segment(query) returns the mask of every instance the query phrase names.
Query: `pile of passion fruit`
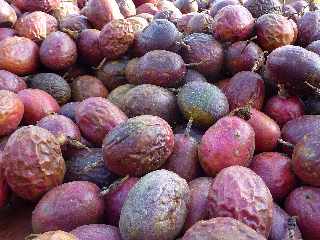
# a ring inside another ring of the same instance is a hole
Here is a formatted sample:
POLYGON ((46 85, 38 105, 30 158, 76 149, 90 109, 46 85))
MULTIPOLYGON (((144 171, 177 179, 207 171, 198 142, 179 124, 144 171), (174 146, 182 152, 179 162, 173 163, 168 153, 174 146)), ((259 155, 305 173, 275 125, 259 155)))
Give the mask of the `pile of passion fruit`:
POLYGON ((0 211, 15 211, 15 201, 23 201, 35 207, 31 216, 32 230, 25 239, 50 240, 236 240, 320 240, 320 12, 316 3, 299 0, 284 4, 276 0, 80 0, 0 0, 0 211))

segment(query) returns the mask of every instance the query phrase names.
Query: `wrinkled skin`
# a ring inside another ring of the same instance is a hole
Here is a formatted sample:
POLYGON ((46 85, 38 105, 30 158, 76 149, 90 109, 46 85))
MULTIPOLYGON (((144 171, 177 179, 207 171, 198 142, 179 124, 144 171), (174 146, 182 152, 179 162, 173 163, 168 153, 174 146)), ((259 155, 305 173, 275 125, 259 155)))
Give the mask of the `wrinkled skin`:
POLYGON ((124 97, 129 90, 135 87, 135 85, 129 84, 125 84, 116 88, 112 91, 110 93, 108 96, 108 100, 118 107, 122 110, 124 110, 124 97))
POLYGON ((113 183, 118 177, 118 176, 110 172, 105 165, 101 148, 90 148, 89 150, 85 149, 79 150, 73 154, 68 158, 66 163, 67 167, 67 171, 65 177, 65 182, 80 181, 88 181, 96 184, 100 187, 106 187, 113 183))
POLYGON ((201 74, 195 70, 189 69, 188 68, 186 75, 185 74, 184 80, 185 84, 191 82, 196 81, 207 82, 207 79, 201 74))
POLYGON ((121 236, 124 240, 137 240, 142 239, 155 240, 159 239, 166 240, 174 240, 182 229, 187 213, 187 206, 190 196, 190 191, 186 181, 170 171, 164 170, 158 170, 148 174, 141 178, 131 190, 121 212, 119 225, 121 236))
POLYGON ((99 97, 93 97, 85 100, 80 103, 76 110, 76 121, 84 137, 94 144, 100 145, 104 139, 105 135, 115 127, 124 122, 127 121, 127 116, 119 109, 113 104, 107 100, 103 98, 99 97))
POLYGON ((26 14, 19 18, 14 27, 16 31, 19 36, 28 38, 35 42, 40 42, 46 38, 49 34, 58 30, 58 23, 56 19, 52 16, 43 12, 39 11, 37 11, 27 14, 26 14))
POLYGON ((266 238, 259 234, 251 228, 241 222, 229 217, 216 217, 218 218, 213 218, 207 221, 200 221, 190 228, 182 238, 182 240, 231 240, 235 239, 240 240, 266 240, 266 238))
POLYGON ((244 6, 250 11, 253 16, 253 17, 257 18, 265 14, 273 13, 277 14, 281 14, 282 4, 277 0, 247 0, 246 2, 245 0, 244 6))
POLYGON ((192 16, 188 23, 186 27, 186 31, 185 32, 190 34, 191 33, 212 33, 212 31, 211 27, 213 23, 213 19, 209 14, 203 13, 197 13, 193 16, 192 16))
POLYGON ((10 134, 15 130, 16 130, 20 123, 22 119, 24 112, 24 106, 22 102, 16 94, 12 92, 5 90, 0 90, 0 137, 10 134))
POLYGON ((3 164, 7 181, 11 189, 19 196, 28 200, 36 200, 49 190, 62 183, 65 172, 65 163, 61 152, 60 145, 55 137, 48 131, 39 127, 33 126, 27 126, 16 130, 10 137, 5 147, 3 154, 3 164))
POLYGON ((101 224, 92 224, 88 225, 84 225, 77 228, 70 232, 78 239, 81 240, 107 240, 105 239, 112 240, 121 240, 121 236, 120 235, 119 230, 117 227, 101 224))
POLYGON ((298 21, 298 24, 297 22, 299 32, 298 37, 298 42, 301 46, 305 46, 316 40, 320 40, 319 23, 320 15, 320 11, 318 10, 316 11, 308 12, 303 15, 298 21))
POLYGON ((177 122, 179 117, 178 113, 179 113, 178 107, 177 100, 176 96, 171 92, 163 88, 156 86, 148 84, 143 84, 130 89, 125 95, 123 101, 123 109, 129 118, 142 115, 150 115, 157 116, 165 120, 169 123, 173 123, 177 122))
POLYGON ((291 159, 282 154, 275 152, 265 152, 259 154, 254 157, 250 165, 250 169, 251 169, 258 175, 263 179, 270 191, 274 200, 278 202, 282 200, 293 190, 295 186, 296 180, 294 173, 291 167, 291 159))
POLYGON ((237 117, 228 116, 221 119, 215 124, 207 130, 201 140, 198 151, 201 166, 209 176, 214 176, 224 168, 235 165, 249 166, 255 149, 255 134, 253 128, 245 121, 237 117))
POLYGON ((64 240, 78 240, 78 238, 72 234, 59 230, 57 231, 50 231, 37 236, 34 238, 31 239, 36 240, 57 240, 55 239, 64 240))
POLYGON ((180 18, 175 21, 177 21, 176 25, 179 31, 182 32, 186 32, 187 30, 188 23, 192 17, 196 15, 198 13, 193 12, 191 13, 185 14, 180 18))
POLYGON ((320 193, 320 189, 312 187, 301 187, 294 190, 288 197, 285 204, 285 209, 288 214, 292 216, 297 216, 296 219, 304 240, 320 240, 320 231, 319 227, 320 215, 319 211, 320 193))
POLYGON ((137 10, 137 14, 146 13, 153 15, 154 15, 159 12, 159 9, 152 3, 145 3, 143 4, 138 7, 137 6, 136 12, 137 10))
POLYGON ((36 43, 27 38, 21 37, 8 37, 0 42, 0 70, 6 70, 15 74, 19 75, 23 75, 30 74, 36 72, 39 66, 39 48, 36 43))
POLYGON ((177 0, 175 1, 174 2, 175 6, 180 10, 182 14, 186 14, 192 12, 198 12, 198 5, 197 1, 187 0, 177 0))
POLYGON ((214 180, 214 181, 209 191, 208 201, 209 217, 232 217, 248 225, 262 235, 267 238, 271 229, 273 202, 272 195, 262 179, 251 170, 241 166, 231 166, 221 171, 214 180))
POLYGON ((119 175, 141 176, 157 169, 163 165, 172 153, 174 145, 174 136, 171 128, 169 124, 159 117, 148 115, 142 115, 131 119, 115 128, 110 132, 106 136, 103 143, 103 151, 105 163, 111 171, 119 175))
POLYGON ((41 90, 37 89, 24 89, 18 93, 19 99, 23 102, 24 106, 24 112, 23 119, 24 123, 29 124, 34 124, 41 119, 46 116, 53 113, 58 112, 60 108, 57 102, 52 96, 45 92, 41 90))
POLYGON ((12 0, 11 2, 22 11, 26 12, 41 11, 46 12, 50 12, 58 8, 61 0, 12 0))
POLYGON ((13 25, 14 25, 17 20, 17 16, 15 10, 11 7, 9 3, 8 3, 4 0, 0 0, 0 27, 9 27, 13 25))
POLYGON ((273 209, 273 214, 272 225, 269 237, 269 240, 301 240, 302 238, 301 233, 298 226, 293 217, 291 217, 281 208, 276 204, 274 202, 273 209), (291 221, 295 222, 291 225, 290 226, 291 221), (292 237, 290 237, 290 233, 292 237))
POLYGON ((66 33, 68 34, 75 39, 77 39, 79 33, 92 28, 88 20, 85 16, 81 15, 77 15, 73 14, 75 15, 69 15, 62 19, 59 23, 59 27, 61 31, 66 33))
POLYGON ((311 42, 306 48, 307 50, 317 53, 319 56, 320 54, 320 40, 318 40, 311 42))
POLYGON ((212 184, 213 180, 213 178, 205 177, 200 177, 202 178, 197 178, 190 182, 189 181, 190 195, 190 200, 188 204, 188 209, 189 209, 184 226, 184 230, 186 231, 196 223, 202 220, 204 220, 208 219, 208 211, 207 207, 208 197, 209 190, 212 184))
POLYGON ((174 142, 175 142, 173 151, 163 168, 176 173, 177 174, 188 182, 189 182, 199 176, 201 172, 200 166, 198 158, 198 143, 196 139, 185 134, 176 134, 174 138, 174 142))
POLYGON ((293 169, 295 173, 303 182, 316 187, 320 187, 320 137, 316 134, 312 134, 310 135, 305 135, 295 146, 293 152, 292 159, 292 163, 293 169))
POLYGON ((119 7, 121 13, 124 17, 125 18, 131 17, 135 15, 136 15, 136 8, 133 1, 131 0, 116 0, 117 3, 119 7))
POLYGON ((304 115, 304 107, 303 103, 300 99, 299 97, 295 96, 284 97, 280 96, 274 96, 267 101, 264 108, 264 112, 270 117, 276 121, 279 125, 281 127, 286 123, 291 120, 295 119, 304 115))
POLYGON ((219 11, 224 7, 230 5, 240 5, 240 2, 237 0, 224 0, 220 1, 215 1, 211 6, 209 10, 211 11, 209 12, 212 17, 214 17, 218 12, 219 11))
POLYGON ((229 107, 227 99, 220 89, 213 85, 209 83, 205 82, 196 82, 191 82, 183 86, 178 95, 178 103, 180 110, 186 119, 191 119, 196 125, 204 127, 209 127, 213 124, 218 120, 229 113, 229 107))
POLYGON ((254 19, 249 11, 244 7, 240 5, 229 5, 222 9, 215 15, 212 27, 213 32, 213 36, 218 40, 224 42, 229 42, 229 41, 233 42, 242 40, 246 40, 251 34, 253 30, 254 24, 254 19))
POLYGON ((43 196, 36 206, 32 214, 32 228, 35 233, 39 233, 57 230, 70 231, 81 225, 98 223, 102 218, 104 210, 104 205, 103 200, 100 194, 100 189, 95 184, 84 181, 73 181, 75 182, 66 183, 54 188, 43 196))
POLYGON ((58 8, 54 10, 52 14, 58 21, 62 21, 65 18, 72 15, 78 15, 80 14, 80 10, 77 5, 75 0, 70 0, 72 1, 61 1, 58 8))
POLYGON ((75 114, 77 106, 81 103, 79 102, 69 102, 62 106, 61 107, 58 113, 65 116, 69 118, 73 121, 76 122, 75 118, 75 114))
POLYGON ((138 181, 140 179, 133 177, 128 177, 130 178, 125 177, 125 178, 113 183, 106 191, 107 191, 105 195, 104 194, 104 199, 106 210, 105 209, 106 222, 111 225, 115 226, 119 226, 119 223, 121 211, 125 202, 130 191, 135 185, 138 181))
POLYGON ((183 39, 184 45, 182 47, 181 55, 186 63, 201 63, 193 68, 206 76, 215 76, 219 74, 222 68, 223 63, 224 59, 224 55, 222 45, 211 36, 207 34, 201 33, 194 33, 189 35, 183 39))

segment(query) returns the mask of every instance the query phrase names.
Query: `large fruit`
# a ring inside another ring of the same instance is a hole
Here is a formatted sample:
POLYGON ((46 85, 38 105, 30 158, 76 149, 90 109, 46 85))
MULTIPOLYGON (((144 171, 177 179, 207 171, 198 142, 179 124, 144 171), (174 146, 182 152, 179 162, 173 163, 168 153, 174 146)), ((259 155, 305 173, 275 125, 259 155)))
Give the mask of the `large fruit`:
POLYGON ((21 37, 8 37, 0 42, 0 69, 9 71, 15 74, 20 75, 24 75, 34 73, 37 69, 39 65, 39 48, 36 43, 27 38, 21 37))
POLYGON ((235 240, 233 239, 242 240, 265 240, 267 239, 255 231, 251 228, 241 222, 229 217, 216 217, 218 218, 213 218, 207 221, 200 221, 190 228, 182 238, 182 240, 235 240))
POLYGON ((287 45, 276 49, 269 54, 267 58, 266 67, 266 76, 272 83, 277 84, 283 84, 290 91, 294 93, 303 94, 307 94, 313 91, 313 87, 308 87, 308 84, 316 87, 320 87, 320 56, 317 54, 297 46, 287 45))
POLYGON ((174 136, 170 125, 164 120, 158 117, 149 115, 143 115, 130 119, 126 122, 118 126, 108 133, 105 138, 103 144, 103 151, 106 164, 110 170, 120 175, 141 176, 157 169, 163 165, 172 153, 174 145, 174 136))
POLYGON ((320 189, 312 187, 301 187, 294 190, 288 197, 285 204, 285 209, 289 215, 298 217, 296 219, 304 240, 320 240, 320 230, 319 226, 320 216, 319 208, 320 198, 320 189))
POLYGON ((61 153, 60 145, 56 138, 48 131, 39 127, 33 126, 27 126, 16 130, 10 137, 5 147, 3 155, 3 164, 7 181, 11 189, 20 197, 30 200, 36 200, 49 190, 54 187, 62 183, 65 172, 65 163, 61 153))
POLYGON ((219 88, 211 84, 206 82, 201 82, 195 81, 187 84, 183 86, 178 95, 178 104, 181 111, 186 119, 191 119, 197 125, 205 127, 209 127, 222 117, 228 114, 229 110, 229 105, 226 97, 219 88))
POLYGON ((292 161, 293 169, 295 173, 303 182, 308 184, 312 186, 320 187, 320 138, 318 134, 312 135, 306 135, 295 145, 292 157, 292 161))
POLYGON ((247 122, 240 118, 231 116, 228 116, 221 119, 215 124, 207 130, 201 140, 198 151, 200 162, 201 165, 207 174, 214 177, 218 172, 227 167, 235 165, 249 166, 255 149, 255 134, 253 129, 247 122))
POLYGON ((265 152, 255 156, 252 161, 250 167, 254 172, 262 178, 269 189, 273 197, 274 201, 280 201, 290 193, 295 187, 296 179, 291 167, 291 159, 282 154, 275 152, 265 152))
POLYGON ((137 240, 141 239, 156 240, 160 239, 165 240, 171 240, 175 239, 181 230, 185 221, 187 214, 187 206, 190 196, 189 188, 186 181, 170 171, 164 170, 159 170, 150 173, 141 178, 131 190, 121 212, 119 225, 121 236, 124 240, 137 240))
POLYGON ((118 108, 113 104, 106 99, 99 97, 93 97, 85 100, 80 103, 76 110, 76 120, 79 127, 81 131, 85 138, 94 143, 100 145, 102 142, 106 134, 113 129, 113 128, 126 121, 127 119, 126 115, 118 108))
POLYGON ((76 239, 83 240, 121 240, 119 229, 116 227, 103 224, 92 224, 88 225, 85 225, 78 227, 70 232, 72 234, 78 238, 76 239))
POLYGON ((250 11, 253 16, 253 17, 257 18, 265 14, 273 13, 280 14, 281 14, 282 6, 282 4, 278 1, 280 0, 247 0, 246 2, 245 0, 244 6, 250 11))
POLYGON ((214 180, 214 181, 209 192, 208 203, 209 213, 210 217, 232 217, 246 224, 261 234, 268 237, 271 227, 272 222, 273 200, 269 190, 261 178, 250 169, 240 166, 231 166, 221 171, 214 180))
POLYGON ((253 30, 254 26, 254 19, 249 11, 244 7, 240 5, 229 5, 220 10, 216 15, 213 22, 212 26, 213 36, 218 40, 225 42, 229 42, 229 41, 233 42, 242 40, 246 40, 251 34, 253 30))
POLYGON ((32 228, 35 233, 42 233, 42 232, 58 230, 70 231, 77 227, 87 224, 91 224, 98 223, 102 218, 104 210, 104 205, 102 196, 100 194, 100 189, 95 184, 84 181, 73 181, 75 182, 66 183, 55 188, 54 188, 43 196, 36 206, 32 214, 32 228))
POLYGON ((24 106, 22 102, 16 94, 12 92, 5 90, 0 90, 0 136, 4 136, 10 134, 15 130, 16 130, 19 125, 24 113, 24 106))

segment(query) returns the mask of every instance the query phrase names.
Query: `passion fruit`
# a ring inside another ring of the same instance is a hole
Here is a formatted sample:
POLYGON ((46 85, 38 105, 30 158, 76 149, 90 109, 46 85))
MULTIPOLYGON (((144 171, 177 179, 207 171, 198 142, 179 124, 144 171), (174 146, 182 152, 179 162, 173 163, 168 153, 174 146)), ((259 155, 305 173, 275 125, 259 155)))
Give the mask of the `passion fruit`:
POLYGON ((282 6, 282 5, 279 0, 247 0, 246 2, 245 0, 244 6, 250 11, 254 18, 258 18, 263 15, 266 14, 274 13, 277 14, 281 14, 282 6))
POLYGON ((17 16, 15 11, 11 6, 9 3, 4 0, 0 0, 0 27, 9 27, 14 25, 17 20, 17 16))
POLYGON ((16 31, 14 29, 8 28, 0 28, 0 41, 4 40, 6 38, 16 36, 16 31))
POLYGON ((85 240, 101 240, 105 239, 112 240, 121 240, 121 236, 120 235, 119 230, 117 227, 101 224, 92 224, 88 225, 85 225, 78 227, 70 232, 78 238, 76 239, 85 240))
POLYGON ((12 73, 5 70, 0 70, 0 90, 6 90, 17 93, 22 90, 27 88, 27 86, 23 78, 20 77, 12 73))
POLYGON ((318 40, 320 40, 320 33, 318 27, 318 22, 320 18, 320 11, 318 10, 316 11, 306 12, 298 21, 297 23, 298 27, 298 43, 302 46, 306 46, 312 42, 318 40))
POLYGON ((41 11, 46 12, 50 12, 58 8, 61 1, 59 0, 12 0, 11 2, 20 10, 26 12, 41 11))
POLYGON ((56 239, 71 240, 78 240, 75 235, 59 230, 57 231, 51 231, 38 235, 31 235, 32 239, 35 240, 52 240, 56 239))
POLYGON ((124 108, 124 97, 129 90, 135 87, 135 85, 129 84, 125 84, 115 88, 113 91, 112 90, 108 96, 108 100, 114 104, 122 110, 126 110, 124 108))
POLYGON ((121 14, 125 17, 123 18, 128 18, 136 15, 136 8, 133 1, 131 0, 116 0, 117 3, 119 7, 121 14))
POLYGON ((60 114, 65 116, 69 118, 73 121, 76 122, 75 117, 76 108, 77 108, 80 103, 81 102, 70 102, 68 103, 64 104, 66 105, 61 106, 59 113, 60 114))

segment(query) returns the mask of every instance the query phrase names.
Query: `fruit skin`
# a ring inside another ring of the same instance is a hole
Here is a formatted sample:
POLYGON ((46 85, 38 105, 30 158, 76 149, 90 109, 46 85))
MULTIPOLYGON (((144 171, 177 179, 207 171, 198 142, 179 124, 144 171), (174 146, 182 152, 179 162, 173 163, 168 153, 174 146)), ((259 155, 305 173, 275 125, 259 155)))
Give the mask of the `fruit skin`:
POLYGON ((151 84, 163 87, 175 87, 180 85, 186 73, 186 67, 184 62, 180 55, 175 53, 164 50, 154 50, 147 53, 137 61, 133 68, 133 74, 126 74, 127 78, 129 82, 136 85, 143 84, 151 84))
POLYGON ((141 178, 131 190, 121 212, 119 226, 121 237, 125 240, 132 240, 145 239, 154 240, 158 239, 167 240, 172 240, 176 238, 183 226, 187 213, 187 203, 190 197, 190 192, 186 181, 170 171, 164 170, 158 170, 148 174, 141 178))
POLYGON ((277 0, 249 0, 244 3, 244 6, 250 11, 254 18, 257 18, 265 14, 269 14, 272 13, 277 14, 281 14, 282 4, 277 0))
POLYGON ((48 131, 36 126, 28 126, 26 127, 22 127, 15 131, 10 137, 5 147, 3 154, 3 167, 4 165, 6 179, 11 189, 19 196, 28 200, 36 200, 49 190, 54 187, 62 183, 65 172, 65 163, 61 152, 60 145, 55 137, 48 131))
POLYGON ((84 76, 80 76, 73 80, 72 85, 72 97, 74 101, 78 101, 80 102, 91 97, 100 97, 104 98, 108 96, 108 91, 101 81, 98 79, 92 76, 88 75, 82 75, 84 76))
POLYGON ((107 193, 104 195, 104 199, 106 210, 105 209, 106 222, 111 225, 115 226, 119 226, 119 223, 121 211, 125 202, 130 191, 135 185, 138 181, 140 179, 133 177, 126 177, 117 182, 115 182, 107 189, 107 193))
POLYGON ((285 211, 276 204, 274 202, 273 207, 273 214, 272 225, 269 237, 269 240, 301 240, 302 238, 301 233, 297 225, 295 224, 297 226, 294 226, 294 230, 291 230, 292 226, 289 225, 289 221, 293 218, 288 215, 285 211), (293 232, 293 237, 289 237, 291 236, 288 234, 292 234, 293 232))
POLYGON ((156 4, 150 3, 143 3, 145 4, 141 4, 138 8, 137 6, 136 12, 137 10, 137 14, 145 13, 150 14, 154 16, 155 14, 159 12, 159 9, 154 5, 156 4))
POLYGON ((296 25, 294 21, 287 18, 281 15, 270 13, 272 14, 267 14, 260 16, 257 20, 255 24, 255 29, 257 36, 257 43, 261 46, 263 50, 269 51, 269 52, 279 47, 291 44, 293 44, 295 40, 295 31, 296 25))
POLYGON ((204 127, 209 127, 218 120, 229 113, 229 105, 226 97, 219 88, 209 83, 205 82, 196 82, 191 82, 183 86, 178 95, 178 103, 180 110, 186 119, 192 119, 195 124, 204 127))
MULTIPOLYGON (((189 135, 193 138, 196 139, 198 143, 202 140, 201 139, 205 132, 205 130, 200 128, 201 129, 197 128, 193 125, 190 129, 190 132, 188 128, 189 135)), ((174 133, 177 134, 185 134, 188 127, 188 122, 183 122, 185 123, 179 124, 174 128, 174 133)))
POLYGON ((60 2, 59 7, 52 12, 53 16, 59 21, 61 21, 65 18, 72 15, 78 15, 80 14, 80 10, 77 5, 75 1, 73 0, 69 1, 61 1, 61 4, 60 2))
POLYGON ((94 183, 100 187, 106 187, 112 184, 118 177, 118 176, 110 172, 105 165, 103 158, 102 149, 100 148, 90 148, 89 150, 83 149, 77 151, 68 158, 66 163, 67 167, 67 171, 65 175, 65 182, 80 181, 88 181, 94 183))
POLYGON ((319 56, 320 54, 320 40, 318 40, 311 42, 306 48, 307 50, 317 53, 319 56))
POLYGON ((38 68, 39 64, 39 48, 36 43, 27 38, 21 37, 8 37, 0 42, 0 69, 8 71, 18 75, 25 75, 36 72, 38 68))
POLYGON ((225 62, 226 60, 226 67, 230 73, 235 74, 242 71, 251 71, 253 67, 257 64, 258 68, 264 63, 264 57, 263 52, 259 45, 253 42, 241 41, 232 44, 228 49, 226 53, 225 62))
POLYGON ((304 240, 319 240, 320 233, 319 224, 320 218, 320 214, 318 210, 319 209, 320 195, 320 189, 312 187, 301 187, 294 190, 288 197, 285 204, 285 209, 288 214, 292 216, 297 216, 297 222, 301 232, 304 240))
POLYGON ((5 70, 0 70, 0 90, 7 90, 12 92, 17 93, 22 90, 27 88, 27 86, 23 78, 20 77, 12 73, 5 70))
POLYGON ((186 29, 186 33, 212 33, 212 31, 211 26, 213 22, 213 18, 208 14, 204 13, 196 13, 195 15, 191 17, 191 18, 188 22, 186 29))
POLYGON ((127 121, 127 116, 117 107, 106 99, 99 97, 92 97, 85 100, 80 103, 76 110, 76 121, 84 137, 94 144, 100 145, 102 142, 106 134, 118 125, 127 121))
POLYGON ((216 15, 213 22, 212 29, 214 38, 220 41, 225 42, 229 42, 229 41, 233 42, 242 40, 246 40, 251 34, 253 30, 254 24, 254 19, 249 11, 244 7, 240 5, 229 5, 220 10, 216 15))
POLYGON ((15 10, 11 7, 9 3, 4 0, 0 0, 0 27, 9 27, 13 25, 14 25, 17 20, 17 16, 15 10))
POLYGON ((100 195, 100 189, 95 184, 84 181, 73 181, 75 182, 66 183, 54 188, 43 196, 36 206, 32 214, 32 224, 33 232, 40 233, 48 231, 52 231, 60 229, 64 231, 70 231, 80 226, 87 224, 94 224, 99 222, 102 218, 104 210, 104 205, 102 197, 100 195))
POLYGON ((58 30, 58 23, 56 19, 52 16, 43 12, 39 11, 37 11, 27 14, 24 15, 19 18, 14 27, 16 31, 19 36, 28 38, 35 42, 40 42, 46 38, 49 34, 58 30))
POLYGON ((123 18, 128 18, 136 15, 136 8, 133 1, 131 0, 116 0, 117 4, 119 7, 121 14, 125 17, 123 18))
POLYGON ((74 39, 76 40, 81 32, 92 28, 91 25, 86 17, 82 15, 76 14, 72 14, 74 15, 69 15, 65 17, 59 21, 59 29, 63 32, 67 33, 68 34, 74 39))
POLYGON ((222 170, 216 177, 209 191, 208 200, 209 217, 232 217, 248 225, 262 235, 268 237, 271 228, 272 220, 273 199, 269 190, 261 178, 250 169, 240 166, 232 166, 222 170))
POLYGON ((23 121, 27 124, 34 124, 41 119, 46 116, 53 113, 58 112, 60 108, 58 104, 54 98, 46 92, 39 89, 24 89, 18 93, 19 99, 23 102, 24 106, 24 110, 23 121))
POLYGON ((78 238, 72 234, 59 230, 57 231, 50 231, 37 236, 34 238, 31 239, 38 240, 54 240, 56 239, 61 240, 78 240, 78 238))
POLYGON ((46 39, 42 43, 40 49, 40 57, 41 63, 50 69, 55 71, 66 70, 76 62, 77 58, 77 47, 74 41, 67 34, 62 32, 57 31, 48 35, 46 39))
POLYGON ((99 41, 100 31, 95 29, 86 29, 80 33, 77 40, 77 44, 79 56, 80 61, 81 61, 87 64, 95 66, 99 64, 102 61, 103 57, 101 52, 99 48, 99 41))
POLYGON ((298 27, 298 43, 302 46, 306 46, 312 42, 318 40, 320 40, 318 27, 318 23, 320 18, 320 11, 318 10, 316 11, 306 12, 298 21, 297 23, 298 27))
POLYGON ((125 76, 125 70, 127 66, 128 62, 128 60, 118 60, 114 61, 110 61, 105 63, 101 68, 97 70, 96 75, 97 78, 102 81, 105 86, 106 86, 109 91, 114 90, 114 89, 127 83, 127 80, 125 76))
POLYGON ((255 134, 253 129, 247 122, 240 118, 232 116, 228 116, 219 120, 212 126, 208 129, 202 138, 198 149, 198 153, 201 166, 209 176, 214 176, 224 168, 235 165, 248 166, 252 159, 255 147, 255 134))
POLYGON ((209 10, 210 11, 209 14, 213 17, 224 7, 230 5, 240 5, 240 2, 237 0, 224 0, 222 1, 214 1, 211 5, 211 6, 209 10))
POLYGON ((174 123, 178 121, 179 117, 179 111, 176 97, 173 93, 169 91, 164 88, 153 85, 147 84, 143 84, 130 89, 125 95, 123 101, 123 109, 126 114, 129 118, 142 115, 150 115, 157 116, 165 120, 169 123, 174 123))
POLYGON ((118 19, 122 19, 124 18, 120 11, 119 7, 116 1, 114 0, 89 0, 85 7, 82 10, 83 14, 87 17, 95 29, 101 30, 105 24, 106 24, 113 20, 118 19))
POLYGON ((26 12, 41 11, 46 12, 50 12, 58 8, 60 3, 60 0, 12 0, 12 3, 20 10, 26 12))
POLYGON ((320 116, 318 115, 304 115, 300 117, 292 120, 286 123, 283 127, 281 131, 283 139, 294 145, 298 143, 301 139, 302 140, 305 135, 313 134, 318 132, 320 128, 320 116))
POLYGON ((106 240, 104 239, 113 240, 121 240, 121 235, 120 237, 119 229, 116 227, 103 224, 91 224, 89 225, 85 225, 78 227, 70 232, 72 234, 80 240, 106 240))
POLYGON ((63 115, 69 118, 73 121, 76 122, 75 115, 76 110, 77 106, 81 103, 79 102, 69 102, 62 106, 61 107, 58 113, 61 115, 63 115))
POLYGON ((118 107, 122 110, 124 110, 124 97, 129 90, 135 87, 135 85, 129 84, 125 84, 116 88, 112 91, 110 93, 108 96, 108 100, 118 107))
POLYGON ((10 134, 15 130, 16 130, 20 123, 22 119, 24 112, 24 106, 22 102, 16 94, 12 92, 5 90, 0 90, 0 137, 10 134))
POLYGON ((271 97, 266 103, 264 108, 264 112, 270 117, 276 121, 279 125, 281 127, 286 123, 291 120, 295 119, 304 115, 304 107, 303 103, 300 99, 299 97, 295 96, 288 97, 276 96, 271 97))
POLYGON ((262 78, 259 74, 252 72, 247 71, 243 71, 234 75, 228 82, 228 83, 222 90, 228 99, 229 104, 230 108, 230 111, 243 106, 249 105, 258 110, 261 109, 264 101, 265 93, 265 87, 264 82, 262 78))
POLYGON ((292 163, 293 169, 296 175, 305 183, 312 186, 320 187, 320 169, 319 165, 320 161, 320 148, 319 150, 320 142, 320 138, 315 133, 310 135, 305 135, 295 146, 293 152, 292 159, 292 163))
POLYGON ((174 139, 174 148, 172 154, 166 162, 163 168, 176 173, 177 174, 188 182, 189 182, 199 176, 201 172, 198 156, 198 143, 196 139, 185 134, 175 134, 174 139))
POLYGON ((0 28, 0 41, 1 41, 9 37, 17 36, 16 35, 16 33, 14 29, 8 28, 0 28))
POLYGON ((253 108, 251 108, 250 111, 250 118, 247 122, 251 125, 255 132, 255 150, 258 152, 267 152, 271 151, 276 148, 277 144, 278 146, 278 141, 281 136, 281 132, 280 128, 276 122, 265 114, 264 113, 253 108))
POLYGON ((201 177, 195 179, 190 182, 189 181, 190 195, 190 200, 187 206, 188 206, 188 213, 184 226, 184 230, 186 231, 196 223, 202 220, 204 220, 208 218, 208 211, 207 207, 208 197, 209 190, 212 184, 213 180, 213 178, 205 177, 201 177))
POLYGON ((149 115, 142 115, 137 117, 131 118, 126 122, 116 127, 106 135, 103 144, 103 151, 105 163, 111 171, 119 175, 141 176, 157 169, 163 165, 172 153, 174 145, 174 136, 170 125, 164 120, 158 117, 149 115))
POLYGON ((99 38, 99 44, 100 50, 103 56, 108 60, 113 60, 118 59, 121 55, 125 54, 133 42, 135 37, 134 30, 131 22, 123 19, 112 20, 112 21, 105 25, 101 31, 99 38))
POLYGON ((71 90, 69 84, 60 76, 56 74, 52 73, 39 73, 35 75, 34 75, 29 79, 28 80, 28 84, 31 88, 38 89, 42 90, 46 92, 56 99, 56 101, 60 104, 64 104, 68 102, 71 97, 71 90))
POLYGON ((178 30, 181 32, 185 32, 187 31, 187 27, 188 23, 192 17, 196 15, 198 13, 192 12, 191 13, 183 14, 182 17, 176 20, 177 21, 176 25, 178 30))
POLYGON ((223 63, 224 59, 224 55, 222 45, 211 36, 207 34, 201 33, 194 33, 185 37, 183 40, 184 45, 182 46, 181 55, 186 63, 201 63, 193 68, 204 75, 209 77, 213 77, 219 74, 222 68, 223 63))
POLYGON ((188 69, 186 74, 184 78, 184 80, 185 84, 191 82, 196 81, 207 82, 207 79, 200 73, 195 70, 189 69, 188 69))
POLYGON ((254 157, 250 165, 250 169, 252 170, 263 179, 270 191, 274 200, 278 202, 284 199, 294 188, 296 184, 296 179, 293 171, 291 167, 291 159, 282 154, 275 152, 266 152, 258 154, 254 157))

